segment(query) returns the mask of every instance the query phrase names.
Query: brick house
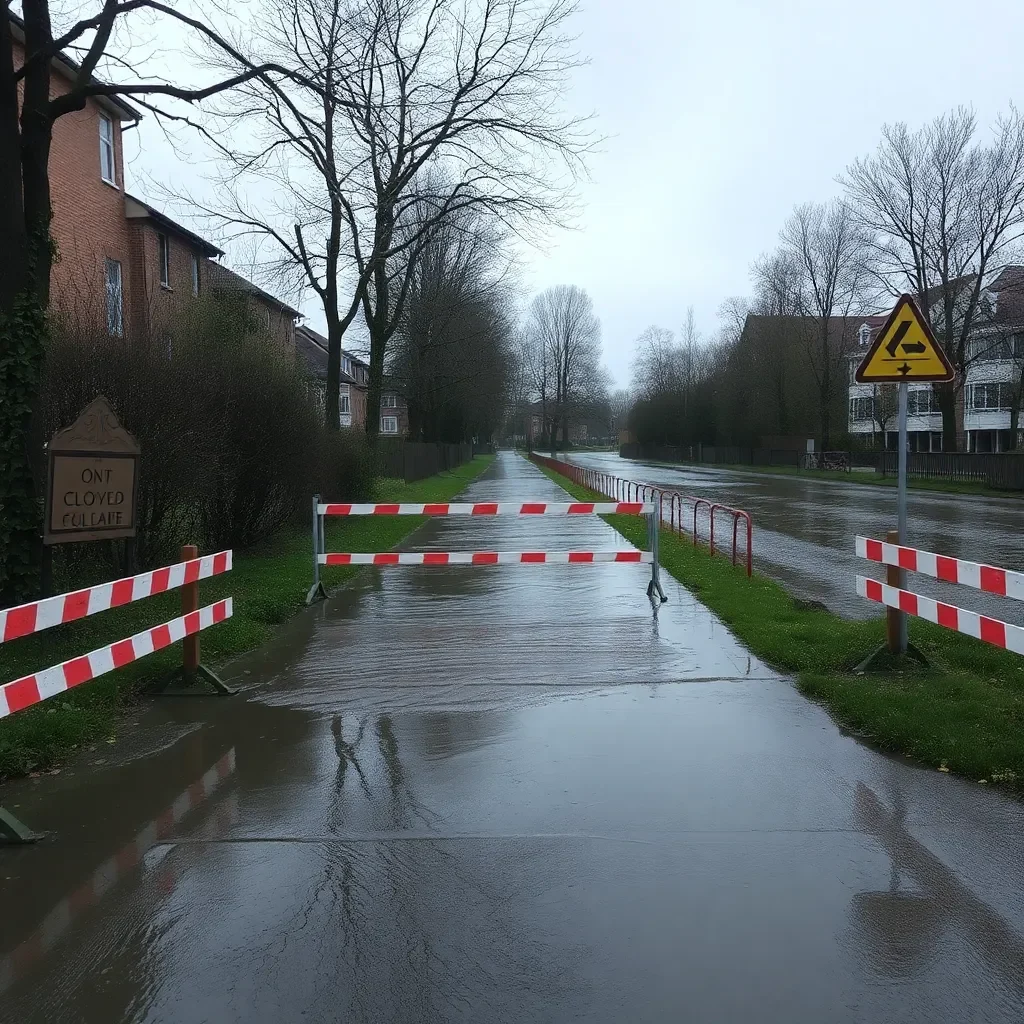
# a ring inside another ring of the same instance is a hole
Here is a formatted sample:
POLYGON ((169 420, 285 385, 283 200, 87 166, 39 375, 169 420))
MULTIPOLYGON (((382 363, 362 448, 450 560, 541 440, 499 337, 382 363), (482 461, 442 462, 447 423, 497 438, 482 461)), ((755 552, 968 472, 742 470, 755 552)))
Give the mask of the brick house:
MULTIPOLYGON (((142 116, 139 110, 118 97, 90 97, 82 110, 62 116, 54 125, 49 162, 52 214, 51 231, 57 254, 51 273, 51 313, 82 324, 90 321, 116 335, 169 336, 184 304, 205 293, 241 292, 256 321, 287 346, 293 346, 294 321, 300 313, 214 261, 224 255, 220 249, 125 191, 123 133, 136 127, 142 116)), ((51 94, 65 95, 79 67, 69 58, 62 54, 52 60, 51 94)), ((20 19, 10 13, 15 67, 24 61, 24 35, 20 19)))
MULTIPOLYGON (((341 355, 339 414, 340 426, 365 429, 369 368, 368 364, 343 348, 341 355)), ((297 355, 304 361, 317 401, 322 404, 326 390, 328 351, 327 338, 303 324, 295 329, 295 343, 297 355)), ((393 390, 382 393, 380 432, 382 436, 405 437, 408 432, 408 407, 403 397, 393 390)))

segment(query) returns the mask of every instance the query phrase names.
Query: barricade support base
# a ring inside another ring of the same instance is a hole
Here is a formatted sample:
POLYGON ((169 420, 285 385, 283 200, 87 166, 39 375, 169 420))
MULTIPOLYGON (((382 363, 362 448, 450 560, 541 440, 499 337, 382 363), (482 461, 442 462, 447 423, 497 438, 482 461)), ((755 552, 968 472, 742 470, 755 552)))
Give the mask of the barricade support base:
POLYGON ((306 596, 305 605, 309 606, 320 600, 324 600, 328 597, 321 581, 317 580, 310 589, 306 596))
MULTIPOLYGON (((871 671, 878 659, 883 656, 898 657, 891 652, 887 643, 883 643, 853 669, 854 674, 859 674, 871 671)), ((931 667, 926 657, 917 647, 908 642, 906 655, 915 660, 926 669, 931 667)))
POLYGON ((8 844, 17 845, 34 843, 42 838, 42 834, 34 832, 10 812, 0 806, 0 845, 8 844))
POLYGON ((220 695, 227 696, 236 694, 238 690, 229 686, 215 673, 201 663, 193 673, 187 673, 184 668, 177 669, 159 692, 161 696, 189 696, 220 695), (205 689, 203 683, 210 689, 205 689))

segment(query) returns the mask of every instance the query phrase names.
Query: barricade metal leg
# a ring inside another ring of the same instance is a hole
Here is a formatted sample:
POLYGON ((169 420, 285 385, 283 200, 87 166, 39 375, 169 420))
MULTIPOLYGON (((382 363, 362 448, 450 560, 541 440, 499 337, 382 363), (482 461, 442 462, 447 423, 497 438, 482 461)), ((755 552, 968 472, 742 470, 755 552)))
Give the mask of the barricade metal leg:
POLYGON ((0 844, 26 844, 34 842, 42 838, 41 834, 34 832, 30 829, 14 815, 0 807, 0 844))
POLYGON ((658 604, 667 602, 667 598, 660 584, 659 561, 659 524, 656 517, 657 512, 646 516, 648 524, 648 536, 650 549, 652 553, 651 572, 651 580, 647 589, 648 596, 657 609, 658 604))
POLYGON ((306 601, 307 607, 317 600, 326 598, 326 593, 320 578, 320 570, 319 555, 325 551, 323 517, 318 514, 318 507, 320 503, 320 494, 312 496, 312 534, 313 556, 313 584, 307 595, 306 601))

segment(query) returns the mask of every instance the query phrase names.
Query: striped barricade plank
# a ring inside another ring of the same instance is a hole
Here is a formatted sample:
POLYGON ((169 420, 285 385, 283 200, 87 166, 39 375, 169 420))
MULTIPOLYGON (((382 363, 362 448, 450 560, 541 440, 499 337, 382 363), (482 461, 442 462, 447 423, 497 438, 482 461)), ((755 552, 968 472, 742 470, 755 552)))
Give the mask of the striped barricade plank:
POLYGON ((133 602, 232 570, 232 550, 227 550, 126 578, 0 611, 0 644, 65 623, 133 602))
POLYGON ((636 550, 619 551, 511 552, 481 551, 477 552, 436 552, 325 553, 318 556, 320 565, 336 566, 345 565, 416 566, 420 565, 437 566, 447 565, 516 564, 550 563, 557 564, 620 563, 652 563, 653 557, 652 552, 636 550))
POLYGON ((993 594, 1024 600, 1024 573, 941 555, 935 553, 858 536, 856 540, 856 554, 860 557, 882 564, 896 566, 947 582, 961 584, 993 594))
POLYGON ((654 513, 654 504, 639 502, 581 502, 567 503, 525 502, 509 503, 499 502, 479 503, 366 504, 325 503, 317 505, 317 514, 327 516, 396 515, 427 515, 431 516, 462 515, 490 516, 495 515, 572 515, 613 514, 648 515, 654 513))
POLYGON ((873 579, 857 576, 857 590, 859 595, 873 601, 899 610, 1002 648, 1024 655, 1024 627, 1020 627, 898 588, 887 585, 873 579))
POLYGON ((27 707, 135 661, 173 643, 231 617, 233 610, 231 598, 227 598, 125 639, 33 674, 0 686, 0 718, 27 707))

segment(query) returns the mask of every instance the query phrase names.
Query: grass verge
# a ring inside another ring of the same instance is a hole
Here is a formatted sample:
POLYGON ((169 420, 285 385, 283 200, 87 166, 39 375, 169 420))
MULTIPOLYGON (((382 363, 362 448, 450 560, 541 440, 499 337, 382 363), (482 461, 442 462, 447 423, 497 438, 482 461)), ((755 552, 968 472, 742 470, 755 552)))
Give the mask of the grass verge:
MULTIPOLYGON (((904 754, 933 767, 1020 792, 1024 791, 1024 658, 916 618, 910 618, 910 639, 930 660, 929 670, 908 664, 890 667, 890 671, 857 675, 852 670, 884 639, 884 618, 852 622, 792 598, 781 586, 757 574, 750 578, 724 558, 711 558, 705 549, 663 527, 660 542, 661 566, 715 612, 753 653, 772 666, 795 675, 800 691, 824 704, 843 725, 884 751, 904 754)), ((603 517, 621 534, 639 547, 646 546, 646 523, 635 516, 603 517)), ((600 496, 543 467, 537 467, 579 500, 594 500, 600 496)))
MULTIPOLYGON (((875 472, 854 470, 850 473, 830 470, 806 470, 792 466, 755 466, 740 464, 654 462, 653 464, 674 468, 687 467, 714 469, 726 469, 756 475, 785 475, 817 481, 826 480, 870 486, 894 487, 898 484, 895 476, 881 476, 875 472)), ((919 478, 911 477, 908 481, 908 487, 913 490, 922 490, 947 493, 1003 497, 1021 497, 1020 492, 999 490, 982 483, 955 481, 937 478, 919 478)))
MULTIPOLYGON (((110 736, 120 727, 119 715, 133 703, 141 689, 167 676, 181 661, 180 644, 168 648, 69 692, 0 720, 0 779, 49 768, 82 744, 110 736)), ((310 526, 295 526, 261 547, 235 554, 233 571, 199 584, 202 606, 229 595, 234 598, 234 617, 200 634, 204 664, 214 666, 263 644, 278 625, 301 608, 312 579, 310 526)), ((7 682, 121 639, 180 615, 180 591, 173 591, 0 646, 0 680, 7 682)), ((387 551, 423 523, 424 516, 328 518, 327 522, 328 550, 387 551)), ((386 479, 378 484, 378 500, 392 502, 437 502, 452 499, 488 466, 494 456, 481 456, 454 470, 411 484, 386 479)), ((359 571, 359 567, 323 567, 324 586, 336 586, 359 571)))

